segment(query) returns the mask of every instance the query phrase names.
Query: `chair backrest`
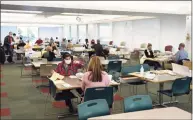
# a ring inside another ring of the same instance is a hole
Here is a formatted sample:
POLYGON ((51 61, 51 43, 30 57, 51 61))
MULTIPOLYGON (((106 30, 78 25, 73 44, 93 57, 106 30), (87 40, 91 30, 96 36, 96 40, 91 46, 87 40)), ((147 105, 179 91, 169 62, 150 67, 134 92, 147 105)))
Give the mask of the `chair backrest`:
POLYGON ((129 73, 138 72, 139 72, 139 68, 136 64, 135 66, 123 66, 121 70, 121 76, 128 76, 129 73))
POLYGON ((146 110, 154 108, 152 106, 152 101, 149 95, 135 95, 137 96, 132 96, 124 99, 124 112, 133 112, 135 111, 146 110))
POLYGON ((139 53, 140 52, 135 50, 134 52, 131 52, 130 59, 131 64, 134 65, 135 64, 136 65, 140 63, 139 53))
MULTIPOLYGON (((147 64, 143 64, 144 72, 149 71, 150 71, 150 66, 147 64)), ((140 72, 141 65, 138 65, 139 69, 140 72)))
POLYGON ((189 94, 190 90, 191 80, 192 82, 192 77, 186 77, 184 78, 180 78, 175 80, 172 85, 172 90, 173 96, 178 96, 186 94, 189 94))
POLYGON ((40 76, 42 77, 51 76, 51 71, 57 67, 57 64, 41 64, 40 67, 40 76))
POLYGON ((108 66, 108 73, 110 71, 121 72, 122 65, 122 61, 109 61, 108 66))
POLYGON ((172 45, 168 45, 166 46, 165 47, 165 51, 169 51, 172 52, 173 46, 172 45))
POLYGON ((119 56, 115 55, 111 55, 113 56, 108 56, 108 60, 115 60, 119 59, 119 56))
MULTIPOLYGON (((128 76, 130 72, 131 73, 136 72, 140 72, 141 65, 139 63, 138 65, 130 66, 123 66, 121 70, 121 76, 128 76)), ((147 64, 143 64, 144 71, 150 71, 150 66, 147 64)))
POLYGON ((142 43, 140 46, 140 48, 146 48, 147 46, 147 44, 146 43, 142 43))
POLYGON ((183 65, 186 66, 191 70, 192 70, 192 62, 191 61, 183 60, 183 65))
POLYGON ((78 120, 87 120, 88 118, 100 116, 109 115, 110 113, 110 111, 107 103, 105 99, 98 99, 94 100, 91 100, 83 103, 79 105, 78 106, 78 120))
POLYGON ((54 58, 53 61, 62 61, 64 59, 60 58, 54 58))
POLYGON ((94 88, 87 88, 85 92, 84 98, 84 102, 91 100, 100 99, 105 99, 107 102, 110 108, 111 106, 112 108, 113 100, 113 87, 98 87, 94 88))

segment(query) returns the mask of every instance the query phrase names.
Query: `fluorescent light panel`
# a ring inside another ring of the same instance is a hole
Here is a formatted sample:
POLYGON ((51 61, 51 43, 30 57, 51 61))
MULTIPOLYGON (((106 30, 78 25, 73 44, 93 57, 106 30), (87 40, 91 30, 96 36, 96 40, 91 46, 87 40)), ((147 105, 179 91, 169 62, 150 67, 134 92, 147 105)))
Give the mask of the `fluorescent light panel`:
POLYGON ((11 10, 1 9, 1 12, 7 12, 20 13, 43 13, 43 11, 31 11, 17 10, 11 10))

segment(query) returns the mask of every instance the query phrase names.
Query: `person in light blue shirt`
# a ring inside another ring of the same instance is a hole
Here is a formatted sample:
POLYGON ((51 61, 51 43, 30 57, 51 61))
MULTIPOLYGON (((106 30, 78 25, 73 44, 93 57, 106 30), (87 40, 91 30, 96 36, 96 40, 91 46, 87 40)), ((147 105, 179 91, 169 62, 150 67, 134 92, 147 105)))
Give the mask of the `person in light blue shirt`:
POLYGON ((176 53, 175 58, 176 63, 182 65, 183 64, 183 60, 185 60, 189 61, 188 57, 188 53, 184 50, 185 46, 185 44, 184 43, 180 43, 179 45, 179 49, 178 47, 179 51, 176 53))

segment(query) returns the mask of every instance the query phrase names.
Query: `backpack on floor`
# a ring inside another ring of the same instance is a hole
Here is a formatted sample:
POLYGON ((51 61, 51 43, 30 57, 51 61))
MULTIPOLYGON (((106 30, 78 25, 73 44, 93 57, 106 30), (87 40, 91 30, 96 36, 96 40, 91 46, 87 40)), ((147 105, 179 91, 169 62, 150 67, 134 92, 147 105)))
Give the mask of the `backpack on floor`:
POLYGON ((4 64, 5 62, 5 52, 3 47, 1 45, 0 48, 0 64, 4 64))

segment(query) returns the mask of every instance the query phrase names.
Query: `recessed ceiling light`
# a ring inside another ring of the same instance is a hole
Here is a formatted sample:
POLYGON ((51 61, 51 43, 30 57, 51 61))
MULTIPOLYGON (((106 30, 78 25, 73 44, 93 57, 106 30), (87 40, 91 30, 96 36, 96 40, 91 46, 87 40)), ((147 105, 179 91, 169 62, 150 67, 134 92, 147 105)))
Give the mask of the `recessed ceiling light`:
POLYGON ((6 12, 19 13, 44 13, 41 11, 30 11, 16 10, 11 10, 1 9, 1 12, 6 12))

